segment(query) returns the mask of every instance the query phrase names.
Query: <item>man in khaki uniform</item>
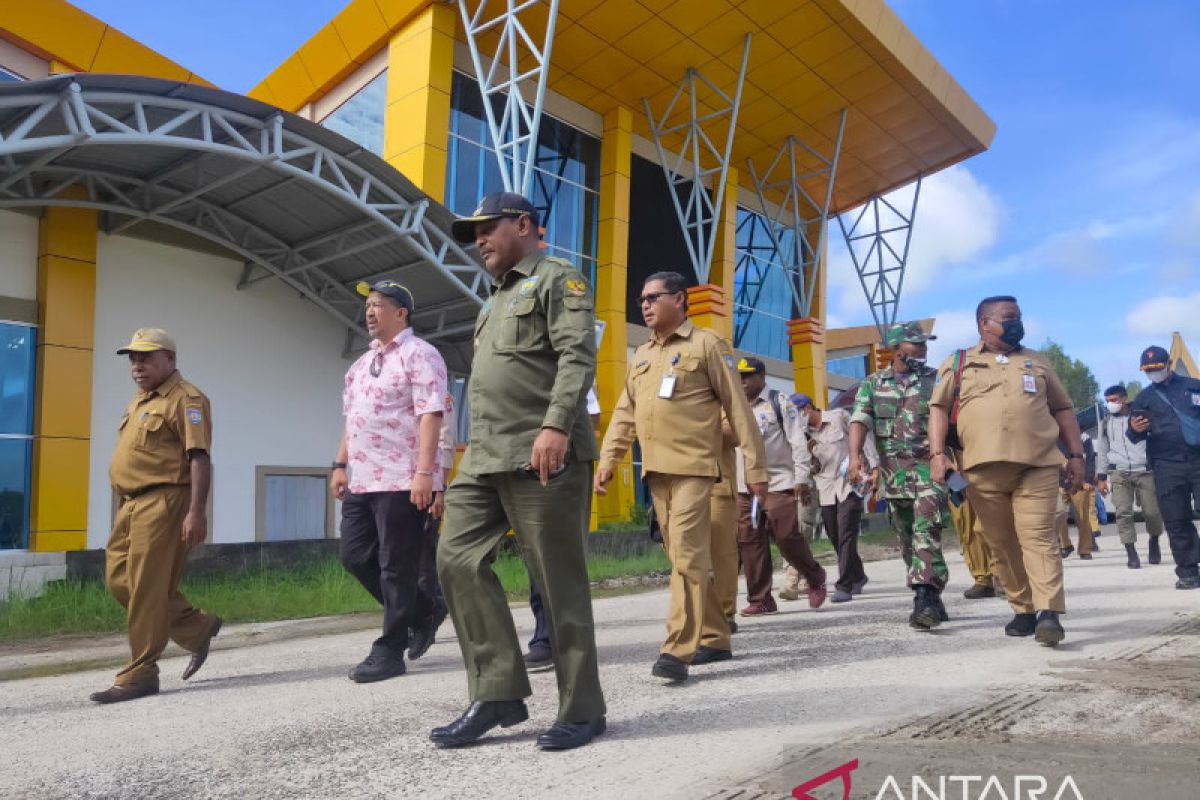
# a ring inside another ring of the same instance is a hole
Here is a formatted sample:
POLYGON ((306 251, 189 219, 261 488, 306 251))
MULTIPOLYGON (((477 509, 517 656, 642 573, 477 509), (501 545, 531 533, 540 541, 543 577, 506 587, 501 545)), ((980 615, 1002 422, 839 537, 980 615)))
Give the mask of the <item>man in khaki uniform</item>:
POLYGON ((961 550, 968 570, 971 574, 974 582, 972 586, 963 592, 964 599, 982 599, 995 597, 997 593, 993 582, 997 579, 995 559, 983 536, 978 516, 972 507, 969 498, 965 497, 959 505, 950 504, 950 514, 959 537, 961 550))
POLYGON ((458 241, 475 243, 492 281, 492 295, 480 312, 475 328, 475 353, 468 385, 470 426, 466 451, 445 497, 445 513, 436 563, 466 665, 470 706, 454 723, 432 730, 430 738, 439 748, 469 745, 496 726, 509 727, 529 718, 524 700, 532 691, 506 596, 492 566, 502 537, 512 528, 532 578, 538 583, 548 619, 559 695, 558 720, 536 739, 541 750, 565 750, 585 745, 606 730, 606 707, 600 685, 585 547, 590 514, 592 468, 598 449, 585 402, 594 378, 596 345, 592 294, 581 273, 566 261, 544 255, 540 248, 537 210, 527 198, 510 192, 486 195, 473 216, 456 220, 451 228, 458 241))
POLYGON ((651 674, 676 681, 687 679, 688 665, 727 660, 732 657, 728 624, 715 592, 710 590, 712 559, 711 494, 716 480, 730 480, 719 469, 722 446, 720 418, 723 411, 746 460, 746 476, 752 492, 764 503, 767 477, 762 442, 732 367, 732 354, 726 342, 711 331, 695 327, 687 318, 685 278, 676 272, 659 272, 647 278, 639 304, 652 338, 634 352, 624 388, 606 432, 595 482, 595 492, 603 495, 616 467, 637 436, 671 567, 671 598, 666 639, 651 674), (706 637, 712 644, 700 644, 706 637))
POLYGON ((969 496, 983 527, 983 534, 996 559, 999 576, 1015 615, 1004 631, 1011 636, 1034 636, 1038 642, 1052 647, 1065 637, 1058 615, 1066 611, 1062 561, 1054 528, 1062 456, 1056 445, 1060 439, 1068 451, 1067 474, 1072 490, 1083 483, 1083 457, 1081 435, 1068 394, 1049 362, 1037 352, 1020 346, 1024 333, 1019 306, 1012 296, 984 298, 975 312, 981 343, 949 357, 941 368, 931 402, 930 436, 932 478, 943 483, 952 465, 944 450, 951 412, 957 407, 957 431, 964 448, 962 466, 970 485, 969 496))
POLYGON ((208 523, 206 507, 211 480, 211 413, 208 399, 176 371, 176 345, 171 336, 161 329, 138 329, 129 345, 116 352, 129 357, 132 377, 139 390, 123 416, 109 472, 110 481, 121 503, 106 550, 106 577, 109 591, 127 611, 132 661, 117 674, 114 686, 89 697, 97 703, 123 702, 159 692, 158 661, 169 639, 193 654, 181 678, 188 680, 206 661, 211 640, 218 633, 223 620, 193 608, 178 590, 188 551, 206 539, 208 523))

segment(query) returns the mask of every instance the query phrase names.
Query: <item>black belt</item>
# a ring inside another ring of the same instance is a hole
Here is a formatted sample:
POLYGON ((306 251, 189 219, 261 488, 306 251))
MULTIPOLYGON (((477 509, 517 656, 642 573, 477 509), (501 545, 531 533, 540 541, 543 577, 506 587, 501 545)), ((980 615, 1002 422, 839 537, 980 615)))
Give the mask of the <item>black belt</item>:
POLYGON ((154 491, 169 487, 178 486, 175 484, 162 483, 148 486, 130 492, 121 496, 123 500, 127 502, 154 491))

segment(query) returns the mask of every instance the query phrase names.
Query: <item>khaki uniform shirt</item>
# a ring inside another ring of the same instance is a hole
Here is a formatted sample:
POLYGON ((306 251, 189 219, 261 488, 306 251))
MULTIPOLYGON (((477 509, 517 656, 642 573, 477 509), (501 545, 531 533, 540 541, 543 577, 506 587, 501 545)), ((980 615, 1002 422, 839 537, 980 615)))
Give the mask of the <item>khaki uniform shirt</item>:
MULTIPOLYGON (((822 411, 822 423, 816 429, 808 428, 807 433, 811 448, 813 476, 818 492, 821 505, 835 505, 845 499, 851 491, 851 482, 849 477, 840 474, 842 464, 849 456, 849 431, 850 415, 846 409, 829 409, 822 411)), ((869 432, 864 442, 863 457, 869 469, 875 469, 879 461, 873 435, 869 432)))
POLYGON ((594 461, 598 453, 592 425, 585 408, 587 390, 593 385, 596 351, 592 294, 581 273, 566 261, 535 252, 493 282, 493 295, 481 310, 475 328, 475 353, 468 385, 470 418, 467 448, 459 467, 465 474, 480 475, 512 471, 529 463, 534 440, 544 426, 569 434, 568 458, 573 462, 594 461))
MULTIPOLYGON (((783 421, 782 427, 770 398, 770 388, 764 390, 750 405, 763 441, 766 455, 768 476, 768 492, 793 492, 797 486, 809 484, 811 477, 811 459, 805 430, 806 425, 799 412, 787 396, 779 394, 778 402, 783 421)), ((740 467, 738 471, 738 492, 748 493, 744 478, 744 468, 740 467)))
POLYGON ((211 417, 209 399, 176 371, 156 389, 149 392, 139 392, 128 406, 121 420, 117 442, 109 468, 110 481, 117 494, 128 495, 159 485, 190 485, 191 479, 188 452, 195 450, 208 452, 211 447, 211 417))
MULTIPOLYGON (((1009 462, 1034 466, 1062 466, 1064 459, 1057 446, 1060 430, 1053 413, 1073 409, 1073 403, 1053 368, 1044 357, 1032 350, 1021 348, 1004 356, 986 351, 980 344, 966 350, 959 392, 958 434, 963 446, 963 470, 991 462, 1009 462)), ((941 366, 930 403, 951 412, 955 396, 954 353, 941 366)))
POLYGON ((738 445, 745 449, 749 481, 766 482, 762 441, 732 366, 732 353, 725 341, 710 330, 695 327, 688 319, 662 342, 654 335, 634 352, 625 385, 607 429, 601 455, 601 466, 614 470, 636 436, 641 445, 643 472, 680 475, 717 477, 722 474, 719 461, 722 452, 721 413, 726 412, 738 445), (668 374, 674 374, 674 386, 669 398, 658 396, 668 374))

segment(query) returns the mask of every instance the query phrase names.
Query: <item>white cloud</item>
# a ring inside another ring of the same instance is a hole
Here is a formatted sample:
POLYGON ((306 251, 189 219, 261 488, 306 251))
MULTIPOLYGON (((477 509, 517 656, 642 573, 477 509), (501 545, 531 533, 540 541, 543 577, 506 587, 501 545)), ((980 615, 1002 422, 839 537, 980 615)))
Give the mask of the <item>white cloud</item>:
MULTIPOLYGON (((927 178, 922 184, 901 296, 901 310, 904 306, 904 298, 933 288, 946 268, 964 265, 978 258, 996 243, 1004 214, 998 197, 964 166, 956 165, 927 178)), ((843 313, 861 317, 868 313, 868 307, 839 227, 833 222, 831 230, 829 289, 838 296, 837 308, 843 313)), ((906 214, 911 207, 914 188, 910 186, 889 194, 885 199, 906 214)), ((903 234, 898 232, 887 236, 888 243, 898 253, 902 253, 904 243, 903 234)), ((881 218, 881 227, 888 227, 899 219, 881 218)), ((856 245, 856 253, 862 253, 870 242, 864 241, 856 245)), ((854 210, 843 217, 849 226, 856 217, 854 210)))
POLYGON ((1166 346, 1172 333, 1178 331, 1189 341, 1200 340, 1200 291, 1189 295, 1174 296, 1163 295, 1140 302, 1126 315, 1126 327, 1129 333, 1150 337, 1156 337, 1162 341, 1162 346, 1166 346))
POLYGON ((933 315, 935 321, 934 334, 939 338, 929 343, 929 363, 935 366, 940 365, 945 358, 957 349, 971 346, 978 341, 978 335, 973 308, 969 310, 942 310, 933 315))
POLYGON ((1200 247, 1200 191, 1192 196, 1180 215, 1169 223, 1167 230, 1167 237, 1170 242, 1178 246, 1186 248, 1193 248, 1200 247))

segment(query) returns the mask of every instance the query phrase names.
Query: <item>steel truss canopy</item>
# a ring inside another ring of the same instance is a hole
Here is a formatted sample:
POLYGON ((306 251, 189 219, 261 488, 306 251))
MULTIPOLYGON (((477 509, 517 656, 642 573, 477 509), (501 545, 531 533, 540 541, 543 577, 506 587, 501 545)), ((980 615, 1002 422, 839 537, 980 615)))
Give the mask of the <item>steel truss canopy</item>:
POLYGON ((392 277, 412 289, 416 303, 413 327, 441 349, 452 372, 469 370, 473 324, 488 291, 488 275, 448 232, 453 216, 381 159, 338 134, 269 105, 231 93, 173 81, 125 76, 81 74, 0 86, 0 208, 66 206, 96 209, 106 233, 140 232, 150 235, 164 225, 215 244, 244 261, 239 290, 269 279, 281 281, 346 326, 348 353, 365 346, 367 339, 356 283, 392 277))

